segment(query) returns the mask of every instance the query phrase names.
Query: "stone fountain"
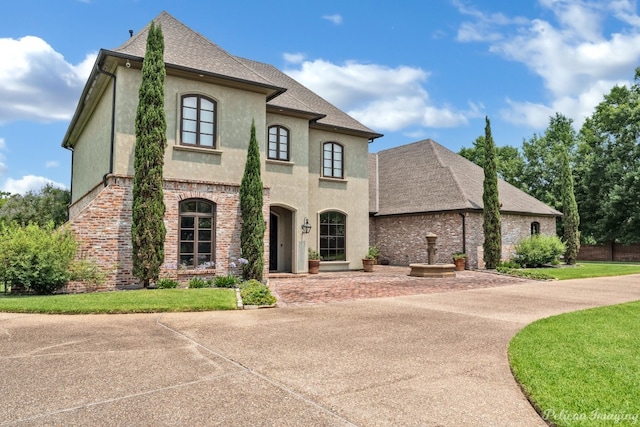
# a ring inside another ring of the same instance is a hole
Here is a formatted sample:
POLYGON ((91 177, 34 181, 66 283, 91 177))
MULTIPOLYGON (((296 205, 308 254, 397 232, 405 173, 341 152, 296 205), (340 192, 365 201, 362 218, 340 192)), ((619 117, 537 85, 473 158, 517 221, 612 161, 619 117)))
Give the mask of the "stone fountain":
POLYGON ((455 268, 455 264, 436 264, 435 261, 436 245, 437 235, 431 232, 426 235, 427 243, 428 263, 418 263, 410 264, 411 269, 409 275, 419 277, 443 278, 448 277, 456 277, 455 268))

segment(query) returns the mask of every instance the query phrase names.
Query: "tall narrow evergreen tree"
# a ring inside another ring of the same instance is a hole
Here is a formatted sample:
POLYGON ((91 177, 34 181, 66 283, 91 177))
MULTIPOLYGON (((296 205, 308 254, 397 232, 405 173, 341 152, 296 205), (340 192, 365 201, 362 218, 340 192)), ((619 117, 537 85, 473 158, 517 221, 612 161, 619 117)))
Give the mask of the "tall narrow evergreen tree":
POLYGON ((565 258, 565 263, 571 265, 576 263, 578 253, 580 245, 579 223, 580 221, 576 199, 575 198, 573 177, 566 146, 560 146, 562 166, 562 188, 561 186, 562 194, 564 229, 563 236, 566 247, 565 258))
POLYGON ((484 240, 483 244, 485 265, 487 269, 493 269, 497 267, 500 262, 502 249, 501 234, 501 227, 500 206, 498 190, 497 163, 495 145, 492 136, 489 118, 486 117, 484 153, 484 171, 483 194, 483 210, 484 220, 483 224, 484 240))
POLYGON ((142 68, 142 79, 139 91, 139 98, 135 122, 136 140, 134 162, 135 174, 133 188, 132 221, 131 226, 133 261, 133 273, 142 283, 147 288, 151 280, 157 280, 160 268, 164 260, 164 245, 166 232, 163 220, 165 209, 162 185, 164 155, 166 144, 166 120, 164 108, 164 84, 166 73, 164 59, 164 40, 161 28, 152 22, 147 37, 147 46, 142 68))
POLYGON ((248 262, 243 269, 243 279, 248 280, 253 279, 262 280, 264 264, 264 241, 265 225, 263 213, 263 184, 261 178, 261 165, 259 148, 256 137, 255 121, 252 121, 251 132, 245 169, 240 188, 240 207, 242 216, 241 243, 242 255, 248 262))

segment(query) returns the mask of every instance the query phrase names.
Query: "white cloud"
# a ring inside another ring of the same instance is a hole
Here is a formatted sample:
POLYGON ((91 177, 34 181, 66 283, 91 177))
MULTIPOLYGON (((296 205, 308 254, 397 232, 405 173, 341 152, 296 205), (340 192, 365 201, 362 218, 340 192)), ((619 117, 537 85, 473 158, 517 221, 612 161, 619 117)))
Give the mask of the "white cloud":
POLYGON ((28 175, 19 179, 7 178, 1 190, 14 194, 25 194, 30 191, 38 191, 48 184, 52 185, 54 187, 63 189, 67 188, 64 184, 58 183, 45 177, 32 175, 28 175))
POLYGON ((429 77, 429 73, 419 68, 403 66, 393 68, 376 64, 362 64, 352 60, 340 65, 319 59, 312 61, 304 61, 299 67, 285 70, 287 74, 372 129, 396 131, 411 126, 438 127, 452 127, 466 124, 469 117, 475 116, 477 106, 472 106, 469 111, 460 111, 448 106, 438 106, 432 101, 423 85, 429 77))
POLYGON ((47 161, 45 165, 46 168, 55 168, 60 166, 60 163, 57 161, 47 161))
POLYGON ((507 59, 523 64, 542 79, 548 101, 544 105, 523 100, 506 100, 510 110, 501 111, 502 116, 511 122, 537 128, 548 126, 548 117, 557 111, 571 118, 578 127, 615 84, 628 84, 633 77, 635 67, 640 61, 640 18, 637 14, 635 0, 599 1, 569 0, 539 0, 540 6, 552 12, 554 20, 533 19, 523 25, 520 19, 510 21, 511 27, 504 27, 496 20, 492 21, 482 14, 473 15, 460 6, 461 13, 477 17, 475 23, 463 23, 459 28, 459 41, 488 41, 490 51, 507 59), (603 26, 606 19, 617 19, 623 26, 619 32, 608 34, 604 32, 603 26), (468 26, 477 30, 479 35, 474 38, 468 26), (481 36, 498 32, 501 36, 481 36), (460 34, 468 34, 463 39, 460 34))
POLYGON ((299 64, 303 62, 305 58, 305 55, 301 53, 284 53, 283 56, 284 60, 288 63, 295 64, 299 64))
POLYGON ((322 16, 322 18, 331 22, 335 24, 336 25, 340 25, 343 21, 343 19, 341 15, 337 14, 332 14, 334 15, 326 15, 322 16))
POLYGON ((0 38, 0 123, 23 119, 46 121, 57 120, 68 120, 72 115, 79 96, 96 58, 96 54, 89 54, 83 61, 76 65, 68 63, 61 54, 55 51, 50 45, 40 38, 32 36, 26 36, 20 39, 0 38))

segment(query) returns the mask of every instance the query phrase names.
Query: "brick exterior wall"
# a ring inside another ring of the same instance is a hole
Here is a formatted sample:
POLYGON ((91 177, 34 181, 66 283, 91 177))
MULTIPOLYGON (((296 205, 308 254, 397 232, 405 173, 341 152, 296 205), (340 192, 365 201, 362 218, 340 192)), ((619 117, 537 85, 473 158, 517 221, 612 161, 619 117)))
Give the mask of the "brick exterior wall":
MULTIPOLYGON (((451 254, 463 250, 463 241, 462 237, 463 219, 459 212, 442 212, 370 218, 370 245, 378 245, 382 258, 388 258, 391 265, 409 265, 410 263, 427 262, 427 253, 426 234, 432 232, 438 236, 436 258, 436 263, 452 263, 451 254)), ((523 215, 503 214, 501 218, 502 222, 503 259, 509 259, 513 245, 523 238, 531 235, 531 222, 539 222, 541 234, 556 234, 555 217, 544 217, 523 215)), ((465 250, 468 255, 467 266, 471 268, 484 268, 482 245, 484 240, 482 228, 483 220, 482 212, 465 212, 465 250)))
POLYGON ((603 245, 581 245, 578 257, 579 260, 588 261, 607 261, 630 262, 640 262, 640 244, 632 244, 611 243, 603 245))
MULTIPOLYGON (((239 185, 193 181, 172 181, 165 180, 163 184, 164 198, 166 208, 165 219, 166 234, 165 243, 165 262, 161 269, 161 277, 168 277, 185 281, 196 275, 211 277, 217 274, 225 275, 231 272, 230 262, 241 256, 240 249, 241 217, 239 203, 239 185), (194 198, 207 200, 216 204, 216 218, 215 267, 207 270, 177 270, 178 259, 179 201, 194 198)), ((79 255, 94 260, 108 273, 106 289, 135 284, 137 280, 132 274, 131 215, 133 178, 124 176, 109 176, 106 187, 98 186, 70 207, 70 225, 80 243, 79 255)), ((268 227, 265 233, 265 274, 268 273, 269 238, 268 227)), ((269 219, 269 191, 265 188, 263 214, 265 219, 269 219)), ((81 284, 71 284, 70 290, 83 290, 81 284)))

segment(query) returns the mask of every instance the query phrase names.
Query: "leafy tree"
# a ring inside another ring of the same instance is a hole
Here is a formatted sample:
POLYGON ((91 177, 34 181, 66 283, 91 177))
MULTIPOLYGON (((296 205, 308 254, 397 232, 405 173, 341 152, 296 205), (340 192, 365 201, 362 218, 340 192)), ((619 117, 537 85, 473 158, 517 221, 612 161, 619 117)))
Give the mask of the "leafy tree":
POLYGON ((252 121, 250 138, 246 163, 240 189, 240 207, 242 216, 241 243, 242 255, 248 262, 242 270, 243 279, 248 280, 254 279, 258 281, 262 280, 264 265, 264 240, 265 226, 263 212, 263 184, 261 178, 261 166, 259 148, 256 137, 255 121, 252 121))
MULTIPOLYGON (((496 147, 497 169, 498 177, 518 188, 522 188, 522 178, 523 170, 525 165, 523 157, 518 148, 507 145, 500 147, 496 147)), ((457 153, 473 162, 481 167, 484 167, 484 153, 485 149, 484 144, 485 140, 485 136, 480 136, 474 142, 471 148, 464 147, 457 153)))
POLYGON ((17 194, 11 195, 3 191, 0 195, 0 222, 10 223, 15 222, 21 226, 25 226, 31 223, 44 226, 51 222, 56 226, 60 226, 68 220, 68 211, 67 209, 71 199, 69 190, 56 188, 48 184, 38 191, 30 191, 23 195, 17 194))
POLYGON ((562 195, 564 232, 563 234, 566 250, 564 259, 566 264, 571 265, 576 263, 580 244, 580 236, 578 228, 580 221, 577 204, 575 199, 573 178, 567 150, 563 148, 560 153, 562 164, 562 195))
POLYGON ((139 99, 135 121, 136 141, 134 163, 135 172, 133 190, 132 220, 133 274, 142 282, 144 287, 148 287, 150 281, 158 279, 160 267, 164 259, 164 244, 166 231, 163 220, 165 209, 162 185, 164 152, 166 145, 166 121, 164 109, 164 84, 166 73, 163 56, 164 52, 164 40, 161 28, 152 22, 149 29, 146 50, 142 70, 142 79, 139 91, 139 99))
POLYGON ((636 68, 635 83, 630 87, 616 85, 596 108, 594 114, 585 121, 580 133, 581 143, 578 150, 576 194, 577 202, 581 213, 582 235, 597 242, 618 241, 625 243, 640 242, 640 68, 636 68))
POLYGON ((500 262, 502 249, 500 206, 498 190, 498 180, 496 168, 496 154, 495 147, 491 132, 490 122, 488 117, 486 117, 484 153, 483 211, 484 219, 483 225, 484 237, 484 241, 483 245, 484 253, 484 260, 487 269, 495 269, 500 262))

